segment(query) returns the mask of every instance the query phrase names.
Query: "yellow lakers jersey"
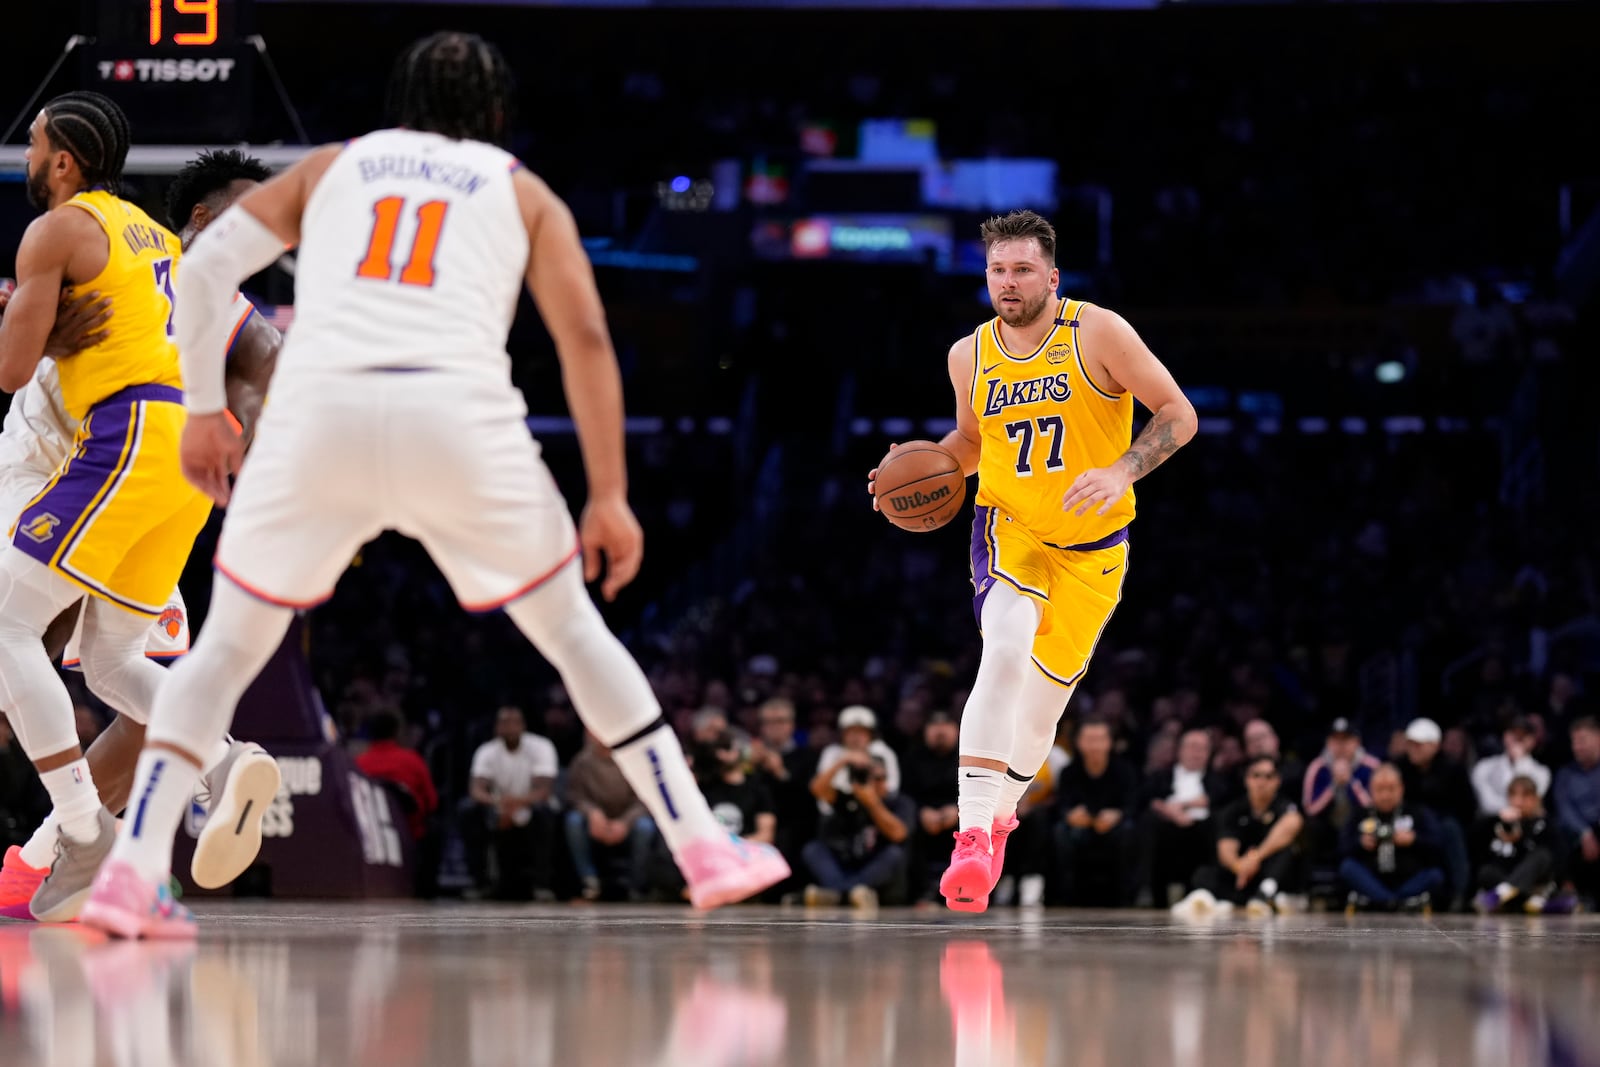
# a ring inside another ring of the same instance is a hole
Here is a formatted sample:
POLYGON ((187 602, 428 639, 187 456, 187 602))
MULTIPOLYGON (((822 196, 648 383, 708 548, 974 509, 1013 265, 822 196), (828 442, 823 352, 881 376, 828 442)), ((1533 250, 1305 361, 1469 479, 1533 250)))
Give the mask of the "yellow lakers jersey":
POLYGON ((976 330, 974 372, 970 401, 979 422, 981 447, 976 504, 995 508, 1010 517, 1048 546, 1065 548, 1093 543, 1125 527, 1135 515, 1135 498, 1132 489, 1098 516, 1095 507, 1080 516, 1063 509, 1062 503, 1076 477, 1087 469, 1110 466, 1131 444, 1133 398, 1128 393, 1110 394, 1088 377, 1079 351, 1079 316, 1087 303, 1063 299, 1057 307, 1052 331, 1032 354, 1013 353, 1003 344, 998 317, 976 330))
POLYGON ((112 316, 107 325, 108 338, 99 344, 57 362, 64 407, 74 419, 82 420, 93 405, 130 386, 153 384, 177 386, 181 385, 178 352, 171 338, 174 273, 181 255, 179 239, 132 204, 103 190, 80 192, 62 207, 88 212, 105 228, 109 244, 108 264, 98 276, 73 287, 73 293, 94 290, 110 300, 112 316))

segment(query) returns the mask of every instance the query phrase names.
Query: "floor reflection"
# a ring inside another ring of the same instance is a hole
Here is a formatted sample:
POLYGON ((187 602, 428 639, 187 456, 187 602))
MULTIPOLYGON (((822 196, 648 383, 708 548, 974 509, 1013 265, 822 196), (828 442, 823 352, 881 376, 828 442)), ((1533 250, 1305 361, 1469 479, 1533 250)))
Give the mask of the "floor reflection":
POLYGON ((1060 913, 962 923, 931 915, 885 912, 877 921, 749 910, 703 920, 681 910, 377 909, 302 906, 229 910, 211 921, 201 944, 115 943, 74 927, 0 925, 0 1063, 79 1067, 298 1067, 302 1065, 518 1067, 637 1064, 646 1067, 944 1067, 1195 1065, 1374 1067, 1600 1067, 1600 924, 1472 923, 1361 925, 1339 918, 1184 927, 1149 917, 1060 913))

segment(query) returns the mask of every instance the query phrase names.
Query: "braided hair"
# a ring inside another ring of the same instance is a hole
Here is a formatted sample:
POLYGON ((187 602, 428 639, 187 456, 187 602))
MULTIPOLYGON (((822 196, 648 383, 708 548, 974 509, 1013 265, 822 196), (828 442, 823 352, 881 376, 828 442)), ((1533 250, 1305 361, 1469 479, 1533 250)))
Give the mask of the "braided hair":
POLYGON ((234 149, 203 152, 179 171, 166 193, 165 207, 170 227, 174 233, 180 233, 188 226, 195 206, 222 192, 238 180, 263 182, 271 177, 271 170, 258 159, 234 149))
POLYGON ((89 186, 104 186, 114 194, 119 192, 119 185, 131 143, 131 130, 127 117, 117 104, 101 94, 79 90, 56 97, 44 105, 45 133, 53 149, 71 153, 89 186))
POLYGON ((492 144, 503 143, 510 125, 515 86, 510 67, 497 47, 475 34, 443 31, 417 41, 401 54, 394 66, 388 91, 387 107, 390 123, 410 129, 437 133, 455 139, 480 141, 492 144))

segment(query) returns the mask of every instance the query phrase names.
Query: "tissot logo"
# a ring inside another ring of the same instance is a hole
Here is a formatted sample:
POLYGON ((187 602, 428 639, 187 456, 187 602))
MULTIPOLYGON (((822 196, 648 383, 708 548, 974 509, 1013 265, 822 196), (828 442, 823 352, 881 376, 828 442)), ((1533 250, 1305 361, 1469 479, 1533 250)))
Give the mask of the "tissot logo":
POLYGON ((99 77, 103 81, 130 82, 228 82, 236 65, 235 59, 153 59, 127 59, 98 62, 99 77))

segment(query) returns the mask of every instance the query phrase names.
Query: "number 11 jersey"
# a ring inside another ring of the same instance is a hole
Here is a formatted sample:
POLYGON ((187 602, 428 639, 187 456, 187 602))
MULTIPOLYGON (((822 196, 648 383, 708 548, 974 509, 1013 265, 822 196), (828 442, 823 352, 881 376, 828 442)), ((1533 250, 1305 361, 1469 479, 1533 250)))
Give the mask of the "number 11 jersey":
POLYGON ((305 205, 297 267, 295 316, 276 370, 279 381, 330 373, 386 369, 452 371, 510 384, 506 340, 527 268, 530 245, 511 176, 520 165, 512 155, 488 144, 392 128, 351 140, 331 163, 305 205))

